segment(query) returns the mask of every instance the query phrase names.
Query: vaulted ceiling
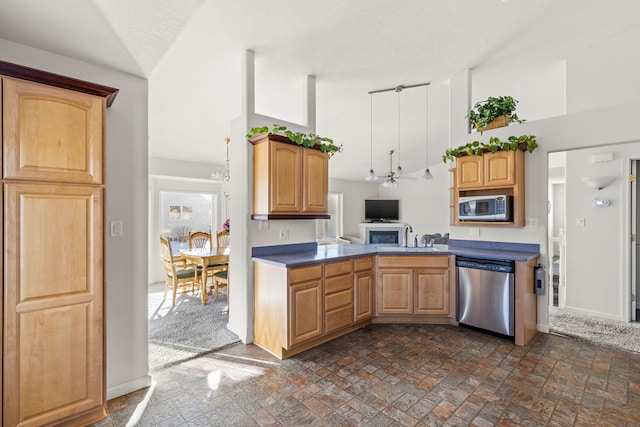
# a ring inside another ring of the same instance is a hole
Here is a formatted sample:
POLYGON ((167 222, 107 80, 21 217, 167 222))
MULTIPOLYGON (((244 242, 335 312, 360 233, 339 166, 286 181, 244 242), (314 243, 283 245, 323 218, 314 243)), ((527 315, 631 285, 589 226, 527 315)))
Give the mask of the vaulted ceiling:
POLYGON ((218 162, 224 152, 223 138, 229 134, 229 122, 240 113, 240 59, 246 48, 255 51, 258 92, 257 107, 269 115, 295 122, 302 120, 302 80, 305 75, 317 76, 317 132, 344 144, 345 150, 331 161, 331 176, 358 179, 369 169, 370 132, 373 128, 374 166, 380 173, 389 167, 386 150, 401 147, 403 169, 410 171, 424 168, 426 151, 426 89, 420 88, 369 96, 368 91, 431 81, 429 119, 430 163, 437 163, 441 144, 446 144, 447 112, 431 106, 446 105, 448 78, 466 69, 522 51, 559 59, 571 51, 584 48, 638 22, 637 0, 454 0, 322 0, 234 0, 3 0, 0 4, 0 38, 137 75, 150 79, 150 155, 196 161, 218 162), (371 125, 371 101, 375 117, 371 125))

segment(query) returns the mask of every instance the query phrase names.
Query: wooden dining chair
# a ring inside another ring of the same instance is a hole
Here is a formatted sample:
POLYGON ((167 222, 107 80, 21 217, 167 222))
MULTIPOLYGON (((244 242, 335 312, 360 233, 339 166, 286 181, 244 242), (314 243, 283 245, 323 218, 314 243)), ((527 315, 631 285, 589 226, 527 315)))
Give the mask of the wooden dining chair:
POLYGON ((216 233, 216 237, 217 245, 218 248, 225 248, 229 246, 230 238, 230 234, 226 232, 218 232, 220 233, 216 233))
MULTIPOLYGON (((212 270, 213 272, 211 290, 214 294, 214 300, 217 300, 219 293, 226 294, 229 298, 228 289, 228 263, 220 263, 212 270)), ((217 248, 225 248, 229 246, 230 234, 226 232, 216 233, 217 248)))
POLYGON ((194 232, 189 234, 189 249, 202 248, 207 246, 211 247, 211 234, 204 232, 194 232))
POLYGON ((172 307, 175 306, 176 296, 180 288, 183 288, 182 292, 186 292, 185 287, 190 284, 192 293, 194 293, 201 275, 201 270, 195 267, 184 267, 180 260, 178 263, 174 258, 170 242, 166 237, 160 237, 160 241, 162 250, 165 272, 165 283, 163 300, 166 300, 168 290, 172 289, 172 307))
POLYGON ((223 270, 214 272, 213 279, 214 301, 218 301, 218 294, 221 293, 227 295, 227 304, 229 304, 229 297, 228 274, 228 269, 223 270))

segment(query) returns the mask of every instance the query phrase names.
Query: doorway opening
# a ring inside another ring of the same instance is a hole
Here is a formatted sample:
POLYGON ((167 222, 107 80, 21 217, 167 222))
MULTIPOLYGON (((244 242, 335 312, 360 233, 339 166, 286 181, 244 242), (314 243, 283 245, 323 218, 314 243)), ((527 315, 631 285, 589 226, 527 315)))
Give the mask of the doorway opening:
MULTIPOLYGON (((150 270, 154 269, 148 294, 149 364, 151 370, 156 370, 219 348, 238 341, 238 337, 226 329, 229 314, 228 301, 228 294, 219 293, 217 301, 211 294, 206 304, 202 304, 202 282, 176 295, 176 304, 172 305, 172 290, 168 291, 165 299, 165 282, 167 274, 160 253, 156 252, 155 256, 160 260, 151 261, 150 270)), ((181 262, 180 251, 189 249, 189 234, 196 232, 205 232, 212 237, 205 247, 216 246, 216 232, 221 231, 228 212, 228 194, 221 194, 217 192, 191 191, 174 187, 170 189, 157 189, 153 192, 150 207, 150 223, 153 228, 149 233, 158 242, 158 235, 169 239, 177 271, 184 270, 197 271, 197 266, 181 262)), ((209 277, 207 287, 211 285, 209 277)))
POLYGON ((640 251, 638 247, 640 243, 638 237, 638 228, 640 224, 640 209, 638 209, 638 201, 640 198, 640 187, 637 182, 638 165, 640 161, 633 159, 630 166, 631 173, 630 186, 630 227, 631 231, 630 246, 630 263, 631 269, 630 273, 631 289, 631 309, 632 321, 640 321, 640 309, 637 303, 638 285, 640 282, 640 269, 637 268, 640 263, 640 251))
POLYGON ((566 153, 549 153, 549 159, 548 191, 549 195, 548 225, 549 256, 548 265, 551 266, 551 285, 549 289, 550 306, 563 308, 566 300, 566 279, 565 274, 566 246, 566 153))

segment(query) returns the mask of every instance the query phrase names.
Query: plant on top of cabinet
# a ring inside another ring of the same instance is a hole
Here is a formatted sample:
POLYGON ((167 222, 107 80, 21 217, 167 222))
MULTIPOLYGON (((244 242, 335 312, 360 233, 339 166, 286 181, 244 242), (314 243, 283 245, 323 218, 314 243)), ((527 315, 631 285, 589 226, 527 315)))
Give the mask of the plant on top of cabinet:
POLYGON ((318 149, 322 152, 326 152, 330 158, 336 153, 342 151, 343 147, 341 143, 338 147, 331 138, 323 137, 313 133, 307 134, 300 132, 294 132, 279 124, 274 124, 271 130, 266 126, 262 127, 255 127, 249 130, 246 136, 249 139, 259 135, 279 135, 284 136, 293 142, 306 148, 314 148, 318 149))
POLYGON ((442 156, 444 164, 449 160, 453 161, 457 157, 465 155, 476 155, 481 156, 486 152, 496 153, 498 150, 506 151, 510 150, 515 151, 519 149, 530 153, 534 151, 538 146, 535 135, 522 135, 518 137, 514 136, 509 136, 507 141, 503 141, 496 137, 491 137, 488 143, 477 141, 470 142, 455 148, 448 148, 442 156))
POLYGON ((519 119, 515 112, 517 100, 510 96, 501 96, 499 97, 490 97, 484 101, 477 102, 465 117, 470 119, 472 126, 481 133, 485 130, 506 126, 512 122, 522 123, 526 120, 519 119))

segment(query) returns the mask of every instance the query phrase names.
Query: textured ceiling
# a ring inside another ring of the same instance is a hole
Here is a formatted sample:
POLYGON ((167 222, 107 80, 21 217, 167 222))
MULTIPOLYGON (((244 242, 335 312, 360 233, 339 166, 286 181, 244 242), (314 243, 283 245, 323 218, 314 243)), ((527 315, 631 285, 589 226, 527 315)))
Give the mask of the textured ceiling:
POLYGON ((437 163, 442 144, 447 144, 447 79, 465 69, 525 51, 549 60, 562 59, 567 52, 584 48, 627 27, 638 24, 638 0, 507 0, 365 0, 355 1, 333 0, 243 0, 233 1, 211 0, 3 0, 0 4, 0 38, 150 78, 150 152, 152 156, 214 162, 224 156, 223 138, 229 134, 229 122, 240 113, 240 59, 246 48, 256 51, 257 111, 294 122, 302 121, 302 79, 309 74, 317 77, 317 132, 344 144, 346 150, 331 160, 331 176, 358 179, 369 169, 370 131, 373 127, 374 165, 379 174, 388 168, 387 149, 397 148, 400 134, 403 169, 407 171, 423 169, 426 155, 426 91, 420 88, 374 96, 374 127, 370 121, 371 99, 367 91, 404 84, 431 82, 429 119, 430 163, 437 163))

